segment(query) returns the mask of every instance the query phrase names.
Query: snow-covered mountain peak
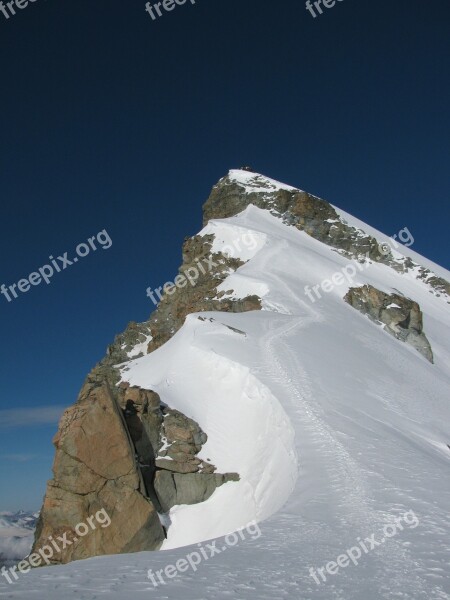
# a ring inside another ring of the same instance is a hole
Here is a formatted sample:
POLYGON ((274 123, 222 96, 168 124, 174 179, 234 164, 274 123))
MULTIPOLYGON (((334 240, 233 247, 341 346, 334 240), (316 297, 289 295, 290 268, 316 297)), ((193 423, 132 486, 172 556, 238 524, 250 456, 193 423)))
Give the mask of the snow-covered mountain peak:
MULTIPOLYGON (((147 503, 179 494, 185 501, 173 504, 163 518, 167 536, 161 547, 168 552, 152 555, 151 565, 172 563, 188 552, 181 547, 224 536, 256 519, 264 532, 256 547, 244 545, 219 557, 228 576, 219 577, 213 592, 217 598, 227 598, 236 565, 245 564, 252 570, 251 597, 272 598, 274 593, 273 576, 277 583, 289 581, 289 595, 322 600, 388 599, 386 581, 397 596, 414 600, 449 599, 448 556, 449 451, 450 313, 447 294, 450 273, 403 247, 384 255, 379 245, 391 239, 317 197, 245 170, 231 172, 214 187, 204 209, 205 223, 200 233, 185 242, 179 276, 167 289, 156 311, 142 324, 133 323, 109 348, 108 355, 90 375, 76 406, 81 411, 99 401, 96 395, 104 380, 126 399, 125 420, 136 455, 146 450, 136 434, 143 427, 150 437, 174 423, 173 430, 192 441, 188 444, 165 436, 155 455, 182 448, 190 456, 187 477, 177 471, 176 487, 139 488, 147 503), (380 543, 358 568, 343 569, 328 586, 318 587, 309 570, 322 567, 364 539, 375 537, 380 543), (196 477, 219 475, 220 483, 204 501, 191 501, 183 492, 197 488, 196 477), (395 527, 398 535, 381 537, 386 527, 395 527), (414 527, 405 527, 406 514, 415 515, 414 527), (271 566, 274 551, 279 554, 276 574, 271 566)), ((116 521, 121 523, 121 498, 113 497, 116 521)), ((179 451, 165 459, 164 468, 181 460, 179 451)), ((55 471, 63 490, 68 470, 55 471)), ((86 459, 83 446, 74 468, 86 459)), ((125 570, 131 559, 124 557, 120 563, 125 570)), ((102 468, 109 466, 104 452, 102 468)), ((155 482, 161 468, 156 462, 155 482)))
POLYGON ((292 192, 296 191, 300 191, 299 189, 275 180, 262 174, 246 170, 240 169, 238 170, 234 169, 229 171, 228 175, 228 179, 232 182, 238 183, 244 188, 247 193, 252 192, 261 192, 265 193, 270 192, 275 192, 280 190, 284 190, 292 192))

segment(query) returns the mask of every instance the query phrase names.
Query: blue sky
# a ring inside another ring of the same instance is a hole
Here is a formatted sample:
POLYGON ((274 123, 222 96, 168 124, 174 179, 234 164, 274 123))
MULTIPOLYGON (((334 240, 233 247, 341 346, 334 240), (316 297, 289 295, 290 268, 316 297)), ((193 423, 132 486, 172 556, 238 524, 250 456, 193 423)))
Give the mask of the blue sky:
POLYGON ((449 218, 449 77, 448 73, 450 5, 447 0, 344 0, 315 19, 306 11, 304 0, 230 0, 189 3, 153 21, 141 0, 82 0, 63 2, 38 0, 7 20, 0 14, 2 105, 0 113, 1 284, 11 285, 60 255, 105 229, 113 242, 110 248, 97 250, 55 276, 48 285, 35 286, 9 303, 0 295, 2 392, 0 402, 0 510, 39 508, 51 470, 53 451, 52 440, 62 408, 73 404, 86 374, 102 356, 115 334, 123 330, 129 320, 145 320, 153 308, 144 291, 171 279, 179 266, 183 239, 201 229, 201 207, 214 183, 230 169, 248 164, 258 171, 317 194, 390 235, 407 226, 415 238, 414 250, 449 268, 448 238, 449 218))

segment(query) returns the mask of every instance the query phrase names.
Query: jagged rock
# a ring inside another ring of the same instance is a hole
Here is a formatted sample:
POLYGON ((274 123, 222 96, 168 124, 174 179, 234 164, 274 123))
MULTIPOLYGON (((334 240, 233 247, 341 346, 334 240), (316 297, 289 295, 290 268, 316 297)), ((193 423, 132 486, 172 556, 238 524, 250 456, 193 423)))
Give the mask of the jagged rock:
POLYGON ((160 396, 153 391, 134 386, 126 389, 120 396, 120 405, 124 413, 126 423, 137 452, 138 456, 142 458, 150 456, 154 459, 161 445, 160 434, 160 430, 163 420, 160 396))
POLYGON ((240 477, 236 474, 210 474, 194 473, 183 475, 179 473, 172 473, 168 471, 157 471, 155 478, 155 490, 160 500, 162 508, 165 512, 169 511, 173 506, 181 504, 186 504, 190 505, 205 501, 211 496, 218 487, 229 481, 238 481, 240 477))
POLYGON ((229 174, 218 182, 203 207, 205 224, 211 219, 227 218, 241 212, 250 204, 263 209, 268 209, 276 216, 281 218, 288 224, 294 226, 326 244, 339 249, 344 253, 350 256, 368 255, 373 260, 383 260, 383 255, 379 250, 377 240, 370 235, 361 235, 360 231, 342 222, 335 210, 329 203, 306 192, 294 189, 272 189, 265 178, 260 175, 256 174, 252 181, 257 184, 257 191, 246 190, 243 184, 235 180, 229 174))
POLYGON ((86 385, 81 392, 79 401, 65 412, 61 420, 59 430, 54 439, 56 455, 53 467, 54 478, 49 482, 37 529, 34 549, 37 550, 46 544, 49 537, 68 532, 74 537, 74 529, 78 524, 83 523, 97 511, 104 509, 111 519, 110 525, 104 528, 98 527, 87 535, 61 552, 54 555, 53 562, 62 563, 97 555, 158 549, 164 539, 164 532, 154 506, 146 497, 143 479, 135 459, 134 450, 119 406, 107 383, 99 386, 86 385))
POLYGON ((433 364, 433 354, 430 343, 423 331, 423 316, 418 303, 398 294, 387 294, 369 285, 351 288, 343 299, 350 305, 373 320, 384 324, 386 331, 398 339, 410 344, 433 364))
POLYGON ((175 472, 182 474, 195 473, 199 471, 199 466, 202 462, 198 459, 194 459, 190 461, 177 462, 177 461, 164 458, 159 458, 161 459, 156 459, 156 466, 157 468, 175 472))
POLYGON ((135 450, 135 454, 144 483, 145 493, 157 508, 159 508, 153 487, 153 481, 155 470, 155 459, 161 445, 160 431, 163 420, 160 397, 155 392, 143 389, 136 386, 132 387, 128 386, 119 390, 119 403, 122 409, 127 427, 135 450))
MULTIPOLYGON (((164 512, 168 502, 163 489, 156 491, 155 483, 159 472, 177 473, 180 483, 185 475, 200 474, 213 474, 216 469, 214 465, 204 462, 196 456, 207 441, 207 436, 196 422, 178 411, 170 408, 163 404, 157 393, 135 386, 123 385, 119 390, 119 403, 122 408, 127 426, 135 449, 136 455, 145 486, 145 492, 158 510, 164 512)), ((222 485, 224 481, 231 481, 230 474, 218 475, 210 480, 208 486, 213 492, 215 483, 222 485)), ((203 493, 198 493, 197 497, 201 500, 203 493)))
POLYGON ((164 433, 169 443, 184 442, 184 446, 189 445, 200 446, 207 442, 207 437, 196 422, 175 410, 169 409, 165 412, 164 425, 164 433))
POLYGON ((199 273, 192 286, 189 282, 183 288, 173 287, 171 293, 165 293, 157 308, 149 320, 140 327, 150 329, 152 338, 148 346, 148 352, 152 352, 171 338, 182 326, 187 315, 196 312, 210 311, 243 312, 261 309, 261 301, 257 296, 252 295, 242 299, 223 298, 218 296, 217 288, 229 275, 244 264, 240 259, 211 252, 213 238, 210 234, 203 236, 194 236, 185 240, 182 253, 183 263, 179 269, 179 274, 190 273, 199 273), (212 270, 209 266, 208 258, 213 262, 212 270))
POLYGON ((156 510, 163 511, 173 502, 193 503, 202 501, 211 495, 218 486, 239 476, 233 474, 216 474, 214 465, 204 462, 196 456, 208 439, 197 422, 166 406, 155 392, 126 384, 110 388, 110 382, 116 378, 110 373, 106 379, 107 366, 94 369, 87 379, 76 404, 64 412, 55 440, 56 454, 53 468, 54 479, 49 482, 36 533, 35 551, 45 545, 50 536, 56 537, 66 531, 73 540, 76 525, 87 522, 94 512, 104 509, 111 519, 109 527, 98 527, 81 540, 68 546, 62 553, 54 555, 53 563, 63 563, 96 555, 159 549, 165 535, 156 510), (168 484, 155 490, 156 481, 164 481, 164 477, 179 486, 179 493, 175 494, 168 484), (164 446, 164 457, 158 456, 164 446))
POLYGON ((203 207, 205 225, 211 219, 219 219, 233 216, 241 212, 250 204, 269 211, 287 224, 304 231, 314 238, 328 245, 350 259, 361 260, 362 257, 384 264, 399 272, 415 271, 420 279, 424 280, 435 295, 448 295, 450 304, 450 283, 428 269, 417 264, 407 257, 394 259, 390 250, 373 237, 354 227, 348 225, 337 213, 333 206, 324 200, 300 190, 295 189, 275 188, 267 178, 256 173, 248 181, 248 186, 236 180, 231 172, 214 186, 210 195, 203 207))

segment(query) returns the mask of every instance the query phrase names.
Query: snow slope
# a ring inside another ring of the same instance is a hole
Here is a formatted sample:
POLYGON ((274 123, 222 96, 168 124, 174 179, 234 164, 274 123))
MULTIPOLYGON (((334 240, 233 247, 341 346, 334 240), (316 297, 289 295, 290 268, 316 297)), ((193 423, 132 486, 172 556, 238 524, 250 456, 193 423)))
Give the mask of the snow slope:
MULTIPOLYGON (((329 247, 275 218, 269 212, 250 206, 240 216, 211 222, 202 233, 216 233, 216 250, 248 235, 257 242, 247 263, 223 283, 223 290, 234 289, 241 296, 263 289, 263 311, 237 314, 206 313, 190 315, 182 329, 164 346, 152 354, 131 361, 123 371, 123 380, 158 391, 166 403, 198 421, 209 437, 201 453, 223 471, 239 471, 241 482, 225 484, 201 505, 175 507, 170 514, 171 525, 163 552, 98 558, 62 567, 33 571, 13 586, 0 582, 0 592, 11 598, 45 597, 54 600, 63 592, 78 598, 137 598, 198 599, 297 598, 303 600, 450 599, 449 536, 450 477, 449 385, 450 379, 450 307, 444 296, 437 297, 412 273, 400 274, 382 264, 368 264, 350 280, 312 302, 305 293, 305 285, 312 287, 348 266, 349 261, 329 247), (397 290, 418 302, 424 314, 424 328, 436 358, 433 366, 410 346, 396 340, 342 300, 349 287, 367 283, 387 292, 397 290), (219 537, 244 526, 252 519, 260 520, 261 538, 246 540, 160 586, 155 588, 146 576, 147 568, 161 569, 199 547, 182 547, 219 537), (363 555, 356 565, 352 563, 317 583, 311 574, 370 536, 380 544, 363 555), (397 523, 404 523, 389 540, 383 528, 397 523)), ((441 268, 439 274, 450 280, 450 273, 441 268)))

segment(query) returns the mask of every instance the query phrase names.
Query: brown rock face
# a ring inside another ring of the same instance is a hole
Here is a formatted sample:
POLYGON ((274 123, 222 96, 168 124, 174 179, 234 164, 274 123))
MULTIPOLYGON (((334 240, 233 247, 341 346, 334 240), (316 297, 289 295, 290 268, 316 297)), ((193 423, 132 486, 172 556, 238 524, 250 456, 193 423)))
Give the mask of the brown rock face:
POLYGON ((208 438, 196 422, 163 404, 155 392, 126 384, 111 388, 107 379, 100 380, 105 371, 97 367, 89 377, 81 392, 77 403, 66 411, 61 419, 58 433, 54 439, 56 454, 53 468, 54 478, 49 482, 37 529, 33 552, 38 552, 63 535, 68 542, 60 545, 60 551, 52 553, 51 563, 64 563, 97 555, 155 550, 159 548, 166 535, 156 511, 165 512, 177 503, 196 503, 204 501, 223 483, 240 479, 237 474, 215 474, 215 466, 201 460, 196 456, 208 438), (95 519, 96 514, 102 515, 102 519, 95 519))
POLYGON ((195 236, 184 241, 183 249, 183 263, 179 269, 179 274, 191 273, 196 277, 192 284, 188 281, 184 287, 180 288, 174 287, 170 293, 164 294, 160 303, 148 322, 148 326, 152 337, 148 347, 148 352, 152 352, 171 338, 182 326, 187 315, 196 312, 209 311, 242 312, 261 309, 260 299, 256 296, 250 296, 239 300, 222 298, 217 292, 217 288, 228 275, 244 264, 241 260, 220 254, 211 254, 212 236, 195 236))
POLYGON ((344 298, 350 305, 373 320, 383 324, 386 331, 398 339, 411 345, 433 364, 433 354, 430 343, 423 331, 423 315, 417 302, 397 294, 387 294, 370 285, 365 285, 360 287, 350 289, 344 298))
POLYGON ((156 509, 146 496, 144 482, 135 458, 134 449, 119 406, 107 383, 98 387, 84 386, 79 401, 65 412, 61 420, 59 430, 54 439, 56 454, 53 468, 54 478, 49 482, 36 534, 34 552, 49 544, 50 535, 55 539, 66 532, 71 543, 59 552, 54 552, 51 562, 62 563, 97 555, 158 549, 165 537, 156 509), (109 525, 100 525, 91 518, 99 511, 104 511, 110 520, 109 525), (89 517, 91 522, 88 533, 80 537, 76 530, 77 526, 89 524, 89 517), (93 530, 92 523, 97 524, 93 530))

